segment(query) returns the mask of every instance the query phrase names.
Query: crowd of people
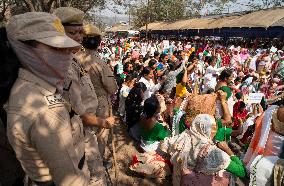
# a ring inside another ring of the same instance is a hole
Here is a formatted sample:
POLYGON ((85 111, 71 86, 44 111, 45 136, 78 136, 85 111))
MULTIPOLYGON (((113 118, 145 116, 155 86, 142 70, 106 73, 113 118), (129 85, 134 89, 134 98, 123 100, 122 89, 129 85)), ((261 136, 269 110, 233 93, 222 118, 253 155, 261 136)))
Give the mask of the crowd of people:
POLYGON ((106 171, 110 164, 105 152, 112 137, 109 132, 117 123, 114 116, 118 116, 120 120, 119 125, 123 125, 137 146, 139 153, 134 155, 129 168, 133 171, 151 177, 163 177, 172 176, 172 185, 234 185, 238 178, 251 185, 284 185, 284 179, 284 114, 284 46, 282 40, 266 40, 250 42, 244 40, 218 41, 197 37, 184 40, 143 40, 135 41, 125 38, 106 38, 96 26, 84 23, 84 12, 71 7, 62 7, 55 10, 52 14, 40 12, 29 12, 11 17, 5 28, 1 28, 0 99, 1 108, 0 165, 0 183, 4 185, 67 185, 110 185, 106 171))

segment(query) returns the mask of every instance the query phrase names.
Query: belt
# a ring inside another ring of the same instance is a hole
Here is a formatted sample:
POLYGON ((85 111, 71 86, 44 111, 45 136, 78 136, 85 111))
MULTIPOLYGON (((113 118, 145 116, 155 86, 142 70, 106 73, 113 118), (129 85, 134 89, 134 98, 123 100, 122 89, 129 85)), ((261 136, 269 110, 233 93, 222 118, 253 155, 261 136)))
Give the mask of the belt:
MULTIPOLYGON (((35 181, 34 181, 29 178, 28 178, 30 181, 34 183, 38 186, 56 186, 54 182, 53 181, 53 180, 43 182, 35 181)), ((78 167, 81 171, 84 165, 85 159, 85 151, 84 154, 80 160, 78 164, 78 167)))

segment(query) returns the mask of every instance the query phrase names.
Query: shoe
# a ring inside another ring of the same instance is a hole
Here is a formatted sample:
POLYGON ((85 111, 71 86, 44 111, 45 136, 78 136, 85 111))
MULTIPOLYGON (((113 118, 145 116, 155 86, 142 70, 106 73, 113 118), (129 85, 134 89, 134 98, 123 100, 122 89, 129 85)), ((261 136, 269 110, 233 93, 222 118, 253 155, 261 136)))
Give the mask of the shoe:
POLYGON ((111 162, 103 161, 103 166, 107 169, 113 168, 112 167, 112 163, 111 162))

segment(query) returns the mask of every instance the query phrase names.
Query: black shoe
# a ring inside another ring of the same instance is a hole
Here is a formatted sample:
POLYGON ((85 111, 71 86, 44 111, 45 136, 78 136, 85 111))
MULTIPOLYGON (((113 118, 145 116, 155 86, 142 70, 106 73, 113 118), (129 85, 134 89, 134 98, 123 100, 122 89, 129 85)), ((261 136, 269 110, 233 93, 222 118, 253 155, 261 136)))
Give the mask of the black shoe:
POLYGON ((103 161, 103 166, 107 169, 113 168, 112 167, 112 163, 111 162, 103 161))

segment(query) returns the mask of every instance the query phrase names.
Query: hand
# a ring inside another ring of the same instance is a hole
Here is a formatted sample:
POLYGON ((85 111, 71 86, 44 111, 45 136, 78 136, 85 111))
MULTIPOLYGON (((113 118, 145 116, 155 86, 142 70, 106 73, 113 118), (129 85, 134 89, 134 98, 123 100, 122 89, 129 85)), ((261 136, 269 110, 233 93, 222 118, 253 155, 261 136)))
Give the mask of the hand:
POLYGON ((198 60, 194 60, 193 63, 195 66, 200 62, 198 60))
POLYGON ((167 78, 164 76, 162 76, 162 79, 157 82, 161 84, 162 84, 166 82, 167 78))
POLYGON ((237 119, 239 124, 242 125, 244 124, 242 123, 244 123, 242 119, 237 119))
POLYGON ((234 155, 234 154, 229 147, 227 143, 228 142, 222 141, 224 142, 219 142, 216 144, 218 148, 222 150, 228 154, 230 156, 234 155))
POLYGON ((228 142, 223 141, 221 142, 219 142, 216 144, 218 148, 224 151, 227 151, 225 150, 229 149, 229 147, 227 143, 228 142))
POLYGON ((217 94, 220 100, 222 101, 226 101, 227 95, 227 93, 222 91, 223 90, 219 90, 218 92, 217 90, 217 94))
POLYGON ((105 119, 105 123, 104 128, 109 128, 107 129, 112 128, 117 124, 115 122, 116 118, 111 116, 112 117, 109 117, 105 119))

